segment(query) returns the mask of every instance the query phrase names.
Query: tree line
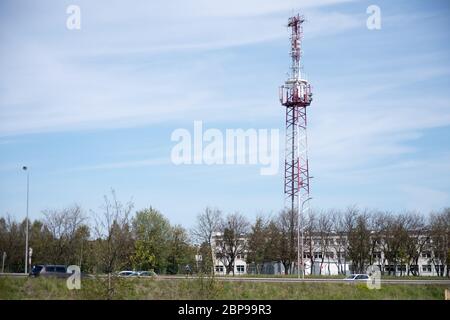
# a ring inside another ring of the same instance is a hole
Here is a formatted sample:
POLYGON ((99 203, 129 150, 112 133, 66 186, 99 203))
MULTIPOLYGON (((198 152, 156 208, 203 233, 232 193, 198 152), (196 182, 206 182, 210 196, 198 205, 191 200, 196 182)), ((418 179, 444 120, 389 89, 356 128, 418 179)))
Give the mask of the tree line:
MULTIPOLYGON (((214 269, 213 261, 221 260, 227 274, 233 273, 237 258, 243 258, 255 273, 262 273, 264 265, 276 262, 282 264, 285 274, 293 273, 297 265, 298 239, 297 235, 298 221, 303 234, 303 261, 308 261, 311 266, 319 265, 319 274, 324 264, 335 263, 339 273, 344 274, 349 271, 362 273, 368 265, 381 264, 383 273, 391 274, 396 272, 384 266, 418 265, 419 258, 425 254, 440 276, 449 276, 450 254, 450 209, 444 209, 426 217, 417 213, 409 212, 398 214, 386 212, 361 210, 353 206, 344 211, 331 210, 327 211, 312 210, 299 220, 295 212, 282 211, 278 214, 258 217, 253 221, 248 220, 245 215, 238 213, 225 215, 219 209, 207 208, 198 215, 194 227, 188 230, 179 225, 172 225, 164 215, 152 207, 135 211, 132 202, 123 203, 117 199, 114 191, 109 196, 105 196, 101 208, 89 214, 90 220, 77 204, 60 210, 44 210, 42 219, 29 221, 29 245, 33 250, 32 259, 33 263, 49 264, 80 265, 83 272, 111 274, 124 269, 153 270, 158 273, 176 274, 184 272, 187 264, 196 272, 211 273, 214 269), (353 270, 346 270, 350 262, 353 270), (202 256, 200 261, 195 257, 202 256)), ((6 253, 4 272, 23 272, 26 221, 18 222, 8 215, 0 218, 0 254, 6 253)), ((409 268, 404 274, 419 275, 420 271, 416 268, 409 268)))
MULTIPOLYGON (((426 217, 416 212, 408 212, 397 214, 379 211, 361 210, 355 207, 351 207, 344 211, 331 210, 327 211, 318 211, 312 210, 302 218, 300 227, 303 232, 303 257, 304 261, 308 260, 310 266, 317 268, 317 273, 322 274, 324 264, 329 268, 331 264, 336 264, 339 274, 344 274, 348 272, 365 273, 368 266, 376 264, 380 267, 382 274, 398 275, 398 266, 410 266, 405 269, 400 269, 400 275, 420 275, 419 258, 424 257, 429 264, 434 266, 436 274, 449 277, 450 255, 450 208, 445 209, 439 212, 433 213, 426 217)), ((286 274, 292 273, 297 263, 297 216, 290 211, 284 211, 273 218, 257 218, 249 233, 247 262, 255 263, 257 273, 265 262, 278 261, 282 263, 286 274)))
MULTIPOLYGON (((123 203, 117 199, 114 191, 110 197, 105 196, 103 204, 98 212, 91 212, 91 222, 87 218, 80 207, 76 205, 60 210, 44 210, 42 220, 29 221, 29 247, 33 248, 32 257, 32 264, 47 264, 80 265, 83 272, 96 273, 113 273, 124 269, 131 270, 153 270, 159 273, 177 273, 181 265, 192 264, 195 257, 195 247, 190 243, 188 231, 179 225, 173 225, 157 210, 152 207, 137 211, 133 214, 133 202, 123 203)), ((0 254, 6 252, 5 267, 5 272, 24 272, 25 239, 26 221, 17 222, 8 215, 0 218, 0 254)))

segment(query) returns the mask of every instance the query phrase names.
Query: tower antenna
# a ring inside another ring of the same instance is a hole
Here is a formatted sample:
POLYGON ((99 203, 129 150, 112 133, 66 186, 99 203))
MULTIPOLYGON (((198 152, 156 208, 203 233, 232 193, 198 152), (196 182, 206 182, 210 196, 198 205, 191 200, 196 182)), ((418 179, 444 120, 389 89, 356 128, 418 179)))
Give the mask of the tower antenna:
POLYGON ((291 30, 291 34, 290 38, 291 46, 290 54, 291 58, 291 63, 290 74, 284 84, 279 88, 280 102, 285 108, 286 114, 285 127, 286 131, 285 144, 285 159, 284 182, 285 206, 291 211, 294 216, 303 217, 303 213, 307 212, 308 208, 303 206, 310 198, 310 183, 309 168, 307 148, 307 120, 306 109, 311 104, 312 98, 312 94, 311 87, 308 81, 302 77, 301 59, 302 55, 302 26, 305 21, 304 17, 297 14, 288 19, 288 26, 291 30), (299 204, 301 204, 301 212, 299 212, 299 204))

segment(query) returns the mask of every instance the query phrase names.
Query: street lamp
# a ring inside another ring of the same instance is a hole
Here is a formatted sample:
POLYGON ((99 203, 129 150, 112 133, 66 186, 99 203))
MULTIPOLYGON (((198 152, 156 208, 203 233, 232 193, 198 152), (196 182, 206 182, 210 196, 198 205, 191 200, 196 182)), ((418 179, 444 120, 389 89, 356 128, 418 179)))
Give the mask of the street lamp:
POLYGON ((300 221, 303 220, 303 210, 304 204, 308 201, 312 199, 312 197, 308 198, 302 202, 301 206, 301 210, 299 213, 298 218, 297 239, 297 260, 298 278, 300 278, 300 264, 301 262, 302 270, 302 278, 304 279, 305 274, 304 270, 303 255, 303 228, 300 228, 300 221), (301 253, 300 250, 300 229, 301 231, 301 253), (302 215, 302 219, 300 219, 300 214, 302 215))
POLYGON ((29 273, 28 272, 28 262, 29 250, 28 246, 29 234, 29 218, 28 220, 29 212, 29 172, 27 167, 23 165, 22 169, 27 172, 27 196, 26 215, 26 229, 25 236, 26 234, 25 253, 25 274, 29 273))

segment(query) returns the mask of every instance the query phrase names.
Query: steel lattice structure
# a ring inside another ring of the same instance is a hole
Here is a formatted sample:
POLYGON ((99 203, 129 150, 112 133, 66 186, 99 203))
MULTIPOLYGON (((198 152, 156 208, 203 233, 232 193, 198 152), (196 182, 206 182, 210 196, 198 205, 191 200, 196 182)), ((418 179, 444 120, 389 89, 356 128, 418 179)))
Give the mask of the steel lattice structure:
POLYGON ((311 86, 306 79, 302 78, 301 71, 301 57, 302 25, 305 20, 303 16, 297 15, 289 18, 288 25, 291 29, 291 50, 290 54, 292 59, 291 72, 284 85, 280 87, 280 102, 286 109, 286 130, 284 190, 286 198, 286 204, 294 213, 298 214, 299 204, 303 204, 309 198, 310 186, 310 182, 307 146, 307 124, 306 107, 310 105, 312 98, 311 86))

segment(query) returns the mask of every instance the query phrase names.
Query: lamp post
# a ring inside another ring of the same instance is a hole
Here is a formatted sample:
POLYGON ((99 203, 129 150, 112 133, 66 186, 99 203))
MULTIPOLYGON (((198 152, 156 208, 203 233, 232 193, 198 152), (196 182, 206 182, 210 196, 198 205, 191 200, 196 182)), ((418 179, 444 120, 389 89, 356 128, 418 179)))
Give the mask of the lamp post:
POLYGON ((303 219, 303 210, 304 204, 308 201, 312 199, 312 197, 308 198, 302 202, 301 206, 301 210, 299 213, 298 218, 297 239, 297 249, 298 262, 297 260, 298 269, 297 267, 298 278, 300 278, 300 264, 302 267, 302 279, 304 279, 305 274, 304 270, 303 255, 303 228, 300 227, 300 223, 303 219), (300 244, 300 229, 301 231, 301 247, 300 244), (300 215, 302 216, 300 220, 300 215), (300 246, 301 248, 301 253, 300 250, 300 246))
POLYGON ((29 250, 28 246, 29 234, 29 218, 28 220, 29 214, 29 172, 27 167, 23 166, 22 170, 26 171, 27 175, 27 195, 26 214, 26 230, 25 234, 26 238, 25 245, 25 272, 23 273, 27 274, 28 272, 28 262, 29 250))

